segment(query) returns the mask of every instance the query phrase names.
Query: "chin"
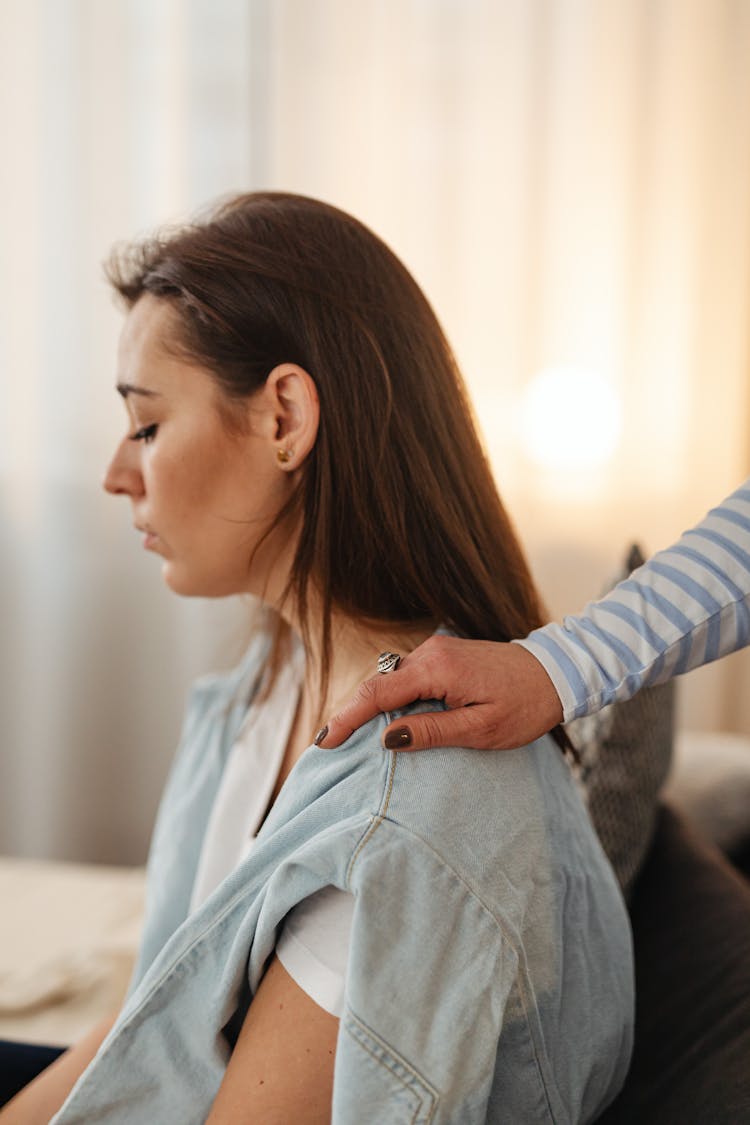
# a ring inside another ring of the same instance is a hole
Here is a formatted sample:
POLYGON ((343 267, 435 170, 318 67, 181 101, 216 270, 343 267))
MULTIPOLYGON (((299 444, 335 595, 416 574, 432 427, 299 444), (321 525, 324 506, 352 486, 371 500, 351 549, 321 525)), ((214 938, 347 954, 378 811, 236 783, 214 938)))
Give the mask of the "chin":
POLYGON ((162 566, 162 575, 165 585, 173 592, 181 596, 201 596, 195 589, 195 584, 190 582, 185 575, 180 574, 175 568, 166 563, 162 566))
POLYGON ((214 575, 199 575, 192 573, 185 567, 181 567, 170 560, 163 563, 162 570, 162 578, 169 589, 176 594, 185 597, 218 598, 230 596, 238 592, 235 586, 224 578, 214 575))

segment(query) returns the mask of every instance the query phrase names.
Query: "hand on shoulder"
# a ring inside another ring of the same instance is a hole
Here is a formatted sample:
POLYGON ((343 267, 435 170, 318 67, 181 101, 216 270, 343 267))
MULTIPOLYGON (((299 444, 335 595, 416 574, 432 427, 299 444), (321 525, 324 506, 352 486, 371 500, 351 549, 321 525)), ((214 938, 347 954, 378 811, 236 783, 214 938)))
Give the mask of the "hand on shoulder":
POLYGON ((551 680, 540 662, 521 645, 434 635, 403 659, 395 672, 371 677, 362 683, 351 701, 330 720, 316 741, 324 748, 337 747, 356 730, 378 713, 399 709, 418 700, 441 699, 450 710, 417 714, 390 723, 382 738, 387 749, 413 750, 452 745, 481 749, 510 749, 533 741, 562 721, 562 706, 551 680))

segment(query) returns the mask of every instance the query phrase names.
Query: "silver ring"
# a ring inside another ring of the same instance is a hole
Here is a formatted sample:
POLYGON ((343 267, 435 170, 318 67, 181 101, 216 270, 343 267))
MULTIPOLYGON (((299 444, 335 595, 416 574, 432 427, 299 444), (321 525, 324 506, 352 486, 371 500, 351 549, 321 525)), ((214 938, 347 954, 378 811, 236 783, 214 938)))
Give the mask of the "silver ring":
POLYGON ((380 674, 387 674, 397 669, 402 657, 398 654, 390 652, 384 652, 379 655, 377 663, 377 672, 380 674))

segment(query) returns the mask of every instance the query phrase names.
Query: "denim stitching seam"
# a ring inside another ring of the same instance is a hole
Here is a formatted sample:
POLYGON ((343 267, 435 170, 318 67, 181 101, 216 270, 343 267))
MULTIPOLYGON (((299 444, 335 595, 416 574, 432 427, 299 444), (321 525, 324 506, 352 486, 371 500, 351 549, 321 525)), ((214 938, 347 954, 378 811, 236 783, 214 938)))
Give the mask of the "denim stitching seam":
MULTIPOLYGON (((406 1090, 415 1090, 414 1086, 405 1081, 396 1071, 367 1044, 366 1040, 370 1039, 378 1045, 384 1053, 392 1055, 399 1065, 413 1077, 415 1083, 424 1088, 434 1099, 433 1105, 429 1109, 428 1115, 425 1119, 425 1125, 428 1125, 433 1118, 439 1099, 438 1091, 418 1073, 404 1058, 396 1053, 393 1048, 382 1040, 356 1017, 350 1008, 348 1014, 349 1021, 357 1027, 365 1041, 355 1035, 348 1023, 345 1023, 345 1030, 352 1040, 370 1055, 377 1064, 403 1085, 406 1090)), ((420 1098, 420 1106, 416 1108, 411 1123, 417 1122, 417 1115, 424 1105, 424 1098, 420 1098)))
POLYGON ((385 795, 378 813, 372 820, 370 825, 355 849, 347 868, 346 881, 349 886, 353 867, 359 855, 378 827, 382 823, 386 816, 392 794, 396 760, 396 755, 391 753, 387 783, 385 795))

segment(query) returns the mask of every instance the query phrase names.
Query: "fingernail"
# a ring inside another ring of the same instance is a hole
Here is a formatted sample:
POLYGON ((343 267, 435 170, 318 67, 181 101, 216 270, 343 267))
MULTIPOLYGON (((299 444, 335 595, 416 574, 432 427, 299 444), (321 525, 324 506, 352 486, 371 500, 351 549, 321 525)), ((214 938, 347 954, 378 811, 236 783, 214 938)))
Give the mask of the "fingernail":
POLYGON ((394 750, 406 748, 412 744, 412 735, 411 730, 407 727, 402 727, 392 731, 388 731, 384 741, 386 749, 394 750))
POLYGON ((327 736, 329 730, 328 725, 324 725, 316 734, 314 740, 314 744, 319 747, 321 743, 327 736))

